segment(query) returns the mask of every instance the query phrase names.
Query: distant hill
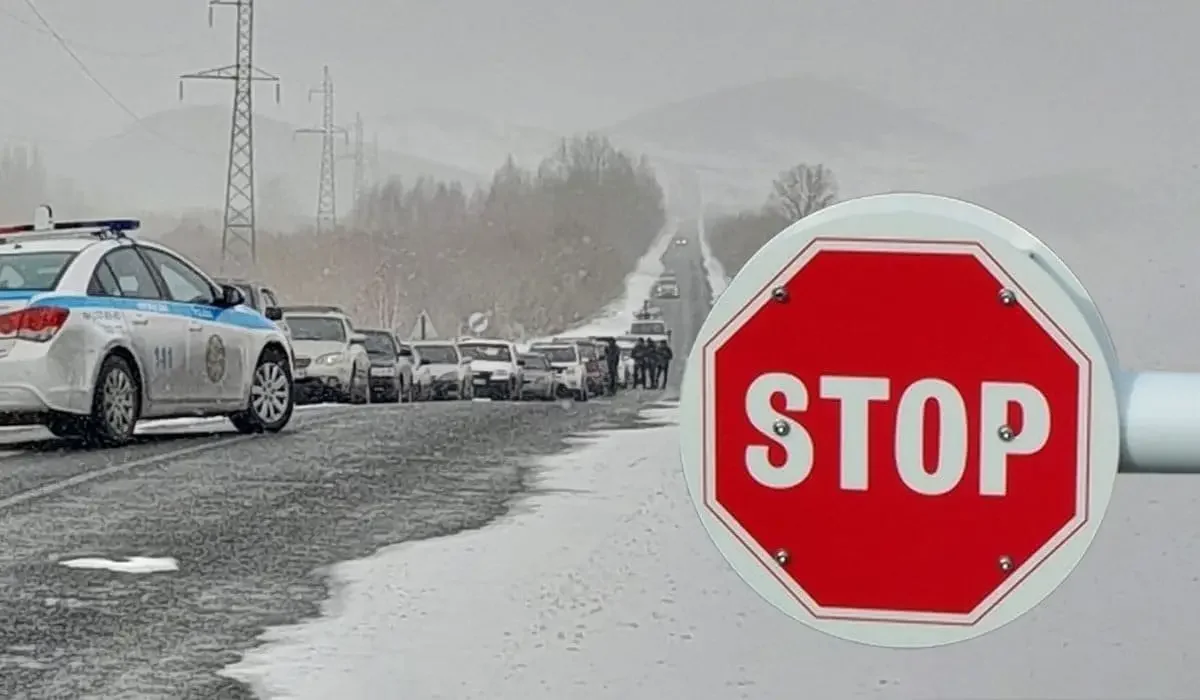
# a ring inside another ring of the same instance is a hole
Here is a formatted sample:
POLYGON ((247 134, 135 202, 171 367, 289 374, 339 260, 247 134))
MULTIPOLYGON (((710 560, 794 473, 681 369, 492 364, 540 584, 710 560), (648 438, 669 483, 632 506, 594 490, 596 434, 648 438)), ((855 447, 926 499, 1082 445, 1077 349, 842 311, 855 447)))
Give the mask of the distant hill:
MULTIPOLYGON (((167 211, 220 207, 223 201, 229 139, 229 110, 226 106, 185 107, 150 115, 139 125, 78 150, 47 154, 52 172, 67 173, 90 198, 104 209, 167 211)), ((294 137, 295 126, 263 115, 255 115, 255 161, 260 211, 264 219, 309 215, 314 210, 319 177, 320 137, 314 136, 294 137)), ((410 180, 422 176, 461 181, 470 184, 484 182, 487 174, 392 150, 380 149, 379 176, 398 175, 410 180)), ((338 162, 337 178, 339 206, 348 211, 352 194, 352 162, 345 160, 338 162)), ((349 148, 342 141, 339 153, 349 154, 349 148)))
POLYGON ((761 201, 774 174, 798 162, 825 163, 838 174, 844 194, 853 195, 892 189, 928 189, 940 181, 957 183, 983 181, 966 154, 971 150, 970 139, 914 111, 902 108, 856 90, 807 76, 797 76, 724 89, 648 110, 604 129, 620 144, 651 153, 662 163, 694 170, 705 182, 706 196, 747 203, 761 201))
POLYGON ((381 142, 396 150, 470 171, 491 174, 510 154, 522 165, 531 167, 550 154, 557 142, 564 136, 541 128, 509 124, 451 110, 422 108, 385 115, 372 121, 369 128, 379 131, 381 142))

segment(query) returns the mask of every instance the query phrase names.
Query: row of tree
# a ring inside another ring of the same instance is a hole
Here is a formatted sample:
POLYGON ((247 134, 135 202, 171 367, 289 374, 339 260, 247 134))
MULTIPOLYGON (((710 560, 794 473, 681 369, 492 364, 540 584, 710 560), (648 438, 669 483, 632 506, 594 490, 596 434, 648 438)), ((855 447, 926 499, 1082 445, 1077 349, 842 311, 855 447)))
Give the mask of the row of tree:
MULTIPOLYGON (((469 191, 459 183, 422 180, 408 184, 394 178, 365 192, 348 217, 349 223, 336 232, 259 233, 257 268, 237 270, 240 276, 253 276, 273 285, 285 300, 295 303, 317 302, 341 305, 362 324, 407 329, 421 310, 427 310, 442 334, 455 333, 464 319, 475 311, 489 314, 496 332, 536 334, 559 331, 590 316, 622 291, 623 281, 665 223, 663 192, 647 161, 618 150, 602 136, 588 135, 566 140, 534 170, 523 168, 510 159, 496 171, 489 186, 469 191)), ((214 271, 220 268, 219 233, 193 223, 163 237, 214 271)))
POLYGON ((772 183, 772 189, 766 201, 761 207, 732 214, 718 216, 707 222, 706 228, 713 254, 722 264, 727 274, 732 276, 769 240, 792 223, 834 203, 838 195, 837 181, 832 171, 824 165, 798 164, 780 174, 772 183))

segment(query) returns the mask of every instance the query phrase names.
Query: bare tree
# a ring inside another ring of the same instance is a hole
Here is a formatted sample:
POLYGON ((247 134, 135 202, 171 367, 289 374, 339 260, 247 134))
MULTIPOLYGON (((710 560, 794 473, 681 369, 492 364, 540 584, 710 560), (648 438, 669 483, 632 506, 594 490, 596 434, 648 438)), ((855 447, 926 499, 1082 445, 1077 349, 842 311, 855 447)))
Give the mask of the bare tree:
POLYGON ((823 165, 799 164, 781 174, 773 181, 773 191, 769 198, 766 206, 780 215, 789 223, 797 221, 834 203, 837 197, 837 184, 833 172, 823 165))

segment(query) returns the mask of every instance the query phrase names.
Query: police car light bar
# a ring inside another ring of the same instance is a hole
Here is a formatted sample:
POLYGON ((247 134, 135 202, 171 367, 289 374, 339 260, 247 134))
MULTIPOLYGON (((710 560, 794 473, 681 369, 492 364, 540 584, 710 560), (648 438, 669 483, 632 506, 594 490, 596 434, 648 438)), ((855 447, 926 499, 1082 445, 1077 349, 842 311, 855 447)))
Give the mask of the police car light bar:
POLYGON ((127 232, 136 230, 140 228, 140 221, 133 219, 104 219, 102 220, 86 220, 55 222, 48 222, 49 226, 39 226, 35 224, 24 224, 0 226, 0 235, 21 234, 29 234, 40 237, 39 234, 57 234, 71 236, 87 233, 100 236, 107 235, 121 236, 127 232))

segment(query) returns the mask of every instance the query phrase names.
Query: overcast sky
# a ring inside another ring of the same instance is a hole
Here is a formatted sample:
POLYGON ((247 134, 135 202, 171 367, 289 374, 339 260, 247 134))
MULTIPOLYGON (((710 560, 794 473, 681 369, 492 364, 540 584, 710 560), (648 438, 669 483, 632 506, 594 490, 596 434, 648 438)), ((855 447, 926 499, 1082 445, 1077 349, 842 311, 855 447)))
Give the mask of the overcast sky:
MULTIPOLYGON (((1143 0, 885 0, 876 1, 733 0, 459 0, 448 2, 397 0, 259 0, 256 52, 260 66, 284 77, 284 106, 273 108, 269 91, 259 93, 262 110, 299 123, 318 120, 319 107, 306 101, 306 90, 318 81, 323 62, 333 67, 342 114, 378 115, 410 108, 445 108, 564 131, 605 124, 657 104, 728 85, 800 73, 835 77, 964 129, 976 122, 1011 122, 1015 129, 1091 115, 1090 138, 1101 138, 1109 111, 1118 111, 1120 128, 1189 129, 1198 116, 1191 80, 1200 51, 1193 35, 1200 24, 1200 2, 1143 0)), ((205 0, 34 0, 102 82, 140 115, 178 106, 176 74, 231 62, 234 10, 219 9, 215 29, 208 29, 205 0)), ((0 34, 4 63, 0 137, 91 138, 127 126, 132 121, 110 102, 37 24, 23 0, 0 0, 0 34)), ((226 102, 228 84, 190 84, 189 103, 226 102)))

